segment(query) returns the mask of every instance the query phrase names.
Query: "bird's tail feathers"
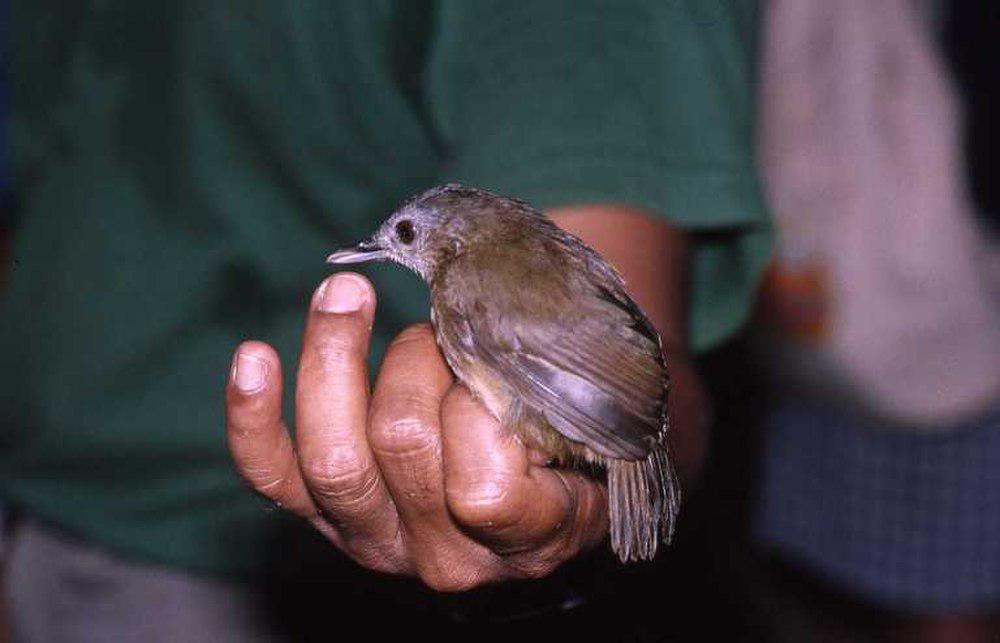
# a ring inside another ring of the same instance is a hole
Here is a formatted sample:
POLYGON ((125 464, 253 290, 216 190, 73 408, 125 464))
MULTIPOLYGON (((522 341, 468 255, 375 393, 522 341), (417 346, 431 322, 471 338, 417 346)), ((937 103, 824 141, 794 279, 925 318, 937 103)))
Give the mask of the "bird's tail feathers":
POLYGON ((628 562, 651 559, 655 555, 660 539, 668 545, 673 536, 676 516, 680 505, 680 486, 668 456, 667 447, 662 441, 658 441, 645 459, 632 461, 615 459, 608 462, 607 469, 611 547, 622 562, 628 562))

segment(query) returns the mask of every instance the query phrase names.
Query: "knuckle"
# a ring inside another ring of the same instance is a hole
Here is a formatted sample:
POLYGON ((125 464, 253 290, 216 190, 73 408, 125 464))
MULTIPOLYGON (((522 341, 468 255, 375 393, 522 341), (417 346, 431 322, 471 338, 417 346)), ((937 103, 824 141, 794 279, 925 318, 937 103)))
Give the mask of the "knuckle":
POLYGON ((516 525, 522 517, 516 499, 512 497, 509 481, 501 477, 496 477, 461 488, 446 488, 446 500, 449 511, 457 521, 465 526, 478 529, 500 530, 516 525))
POLYGON ((434 431, 430 428, 431 424, 423 414, 415 413, 396 417, 387 417, 381 414, 376 414, 371 423, 369 434, 369 443, 374 451, 381 455, 398 456, 404 456, 422 453, 437 448, 437 440, 434 431))
POLYGON ((353 456, 347 456, 342 458, 332 457, 311 460, 303 462, 303 474, 313 495, 326 502, 341 506, 348 506, 360 504, 374 493, 378 486, 379 478, 373 466, 366 466, 353 456))

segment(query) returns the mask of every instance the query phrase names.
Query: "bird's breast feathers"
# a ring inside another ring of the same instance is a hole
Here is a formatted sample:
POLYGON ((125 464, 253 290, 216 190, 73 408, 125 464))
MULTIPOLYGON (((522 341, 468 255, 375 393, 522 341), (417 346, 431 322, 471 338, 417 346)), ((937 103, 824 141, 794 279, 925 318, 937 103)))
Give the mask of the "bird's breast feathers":
POLYGON ((616 283, 594 285, 586 276, 548 273, 541 281, 513 282, 494 270, 482 270, 476 263, 453 265, 432 287, 432 318, 440 347, 453 371, 500 421, 509 424, 533 418, 556 429, 560 434, 606 457, 628 459, 642 459, 665 429, 665 372, 657 336, 641 312, 616 283), (539 287, 552 284, 549 292, 539 287))

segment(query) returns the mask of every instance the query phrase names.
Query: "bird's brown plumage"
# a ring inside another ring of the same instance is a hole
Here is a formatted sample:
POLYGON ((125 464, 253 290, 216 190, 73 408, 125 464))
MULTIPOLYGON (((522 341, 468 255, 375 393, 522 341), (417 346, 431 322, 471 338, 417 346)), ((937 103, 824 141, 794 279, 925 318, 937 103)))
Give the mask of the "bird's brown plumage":
POLYGON ((525 203, 472 188, 452 185, 434 189, 404 204, 390 220, 421 221, 427 229, 418 256, 396 258, 424 275, 431 289, 432 320, 439 345, 451 369, 504 426, 518 434, 523 441, 565 465, 597 464, 607 469, 612 545, 622 560, 651 558, 661 537, 669 540, 679 502, 679 489, 665 449, 667 373, 657 331, 627 293, 620 277, 598 254, 525 203))
MULTIPOLYGON (((657 342, 635 328, 647 324, 627 308, 618 283, 581 268, 553 239, 527 238, 480 251, 465 252, 443 267, 431 288, 431 302, 440 345, 450 364, 462 380, 475 380, 474 372, 506 389, 507 404, 515 401, 539 414, 563 434, 606 457, 633 459, 644 457, 662 430, 665 380, 657 342)), ((489 409, 500 419, 509 415, 503 407, 489 409)))

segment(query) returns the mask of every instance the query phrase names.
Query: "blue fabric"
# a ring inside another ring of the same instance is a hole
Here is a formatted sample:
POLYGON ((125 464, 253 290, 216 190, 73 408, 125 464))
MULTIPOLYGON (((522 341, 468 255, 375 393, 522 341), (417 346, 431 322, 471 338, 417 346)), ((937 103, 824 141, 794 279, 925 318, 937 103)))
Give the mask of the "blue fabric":
POLYGON ((859 424, 828 409, 786 405, 771 415, 767 424, 756 536, 760 543, 793 562, 797 562, 850 593, 886 608, 924 613, 995 608, 1000 602, 1000 407, 980 420, 940 433, 921 435, 859 424))

